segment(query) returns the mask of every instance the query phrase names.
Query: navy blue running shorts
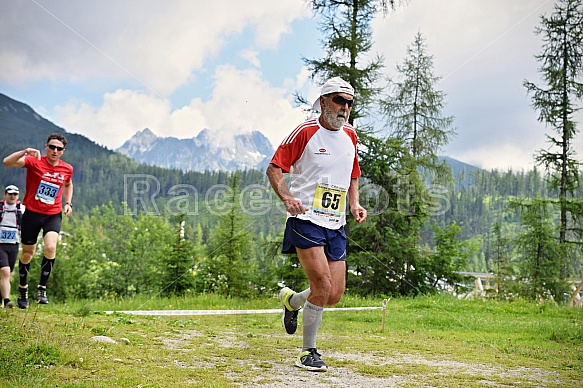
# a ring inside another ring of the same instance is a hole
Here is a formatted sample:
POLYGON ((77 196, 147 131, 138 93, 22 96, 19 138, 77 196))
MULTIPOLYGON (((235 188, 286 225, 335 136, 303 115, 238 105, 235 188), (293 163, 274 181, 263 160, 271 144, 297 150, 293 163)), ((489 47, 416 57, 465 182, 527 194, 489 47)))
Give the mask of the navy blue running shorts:
POLYGON ((302 249, 306 249, 318 246, 323 246, 327 258, 331 260, 342 261, 346 260, 346 236, 344 226, 337 230, 334 230, 319 226, 309 221, 300 219, 293 217, 289 217, 286 222, 286 226, 284 234, 282 253, 296 253, 296 247, 302 249))

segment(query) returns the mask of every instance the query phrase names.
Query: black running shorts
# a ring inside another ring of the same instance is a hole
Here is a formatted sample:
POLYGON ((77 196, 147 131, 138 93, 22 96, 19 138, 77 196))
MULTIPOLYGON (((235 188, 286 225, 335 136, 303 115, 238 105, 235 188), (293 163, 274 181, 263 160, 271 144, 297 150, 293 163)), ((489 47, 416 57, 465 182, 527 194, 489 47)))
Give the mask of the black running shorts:
POLYGON ((52 231, 59 233, 61 228, 62 214, 60 213, 52 215, 46 215, 34 212, 27 209, 23 214, 21 229, 21 243, 25 245, 32 245, 36 244, 40 230, 43 229, 43 236, 52 231))

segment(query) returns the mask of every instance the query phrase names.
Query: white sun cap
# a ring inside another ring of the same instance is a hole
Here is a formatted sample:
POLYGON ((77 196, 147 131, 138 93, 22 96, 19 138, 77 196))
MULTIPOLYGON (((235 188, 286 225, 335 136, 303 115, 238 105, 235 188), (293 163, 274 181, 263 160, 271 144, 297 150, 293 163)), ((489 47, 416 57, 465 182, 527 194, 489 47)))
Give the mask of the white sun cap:
MULTIPOLYGON (((320 96, 322 96, 334 93, 345 93, 354 96, 354 88, 346 81, 339 77, 333 77, 326 82, 322 87, 321 91, 320 96)), ((321 111, 320 98, 318 97, 313 104, 312 109, 315 111, 321 111)))
POLYGON ((13 185, 10 185, 5 188, 5 193, 6 193, 13 194, 11 193, 19 194, 19 190, 17 186, 13 185))

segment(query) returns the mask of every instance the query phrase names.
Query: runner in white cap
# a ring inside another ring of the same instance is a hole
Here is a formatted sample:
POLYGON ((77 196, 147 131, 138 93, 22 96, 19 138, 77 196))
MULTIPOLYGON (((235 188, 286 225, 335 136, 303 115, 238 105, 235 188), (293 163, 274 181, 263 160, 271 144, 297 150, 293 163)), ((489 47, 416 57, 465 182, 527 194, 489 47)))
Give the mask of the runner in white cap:
POLYGON ((323 85, 320 95, 313 105, 314 110, 321 111, 319 118, 305 121, 286 137, 276 151, 266 172, 273 188, 286 207, 287 217, 283 246, 283 253, 296 253, 309 281, 309 288, 298 293, 286 287, 280 291, 279 297, 283 307, 282 321, 287 333, 292 334, 296 332, 298 310, 304 306, 302 326, 303 336, 303 346, 294 365, 312 371, 327 371, 327 366, 316 349, 316 336, 321 323, 324 306, 330 306, 339 302, 344 292, 346 265, 346 236, 344 230, 347 202, 357 223, 366 221, 367 211, 359 204, 358 181, 360 170, 356 149, 357 141, 356 131, 347 122, 354 100, 354 90, 349 83, 338 77, 333 77, 323 85), (283 174, 292 172, 289 188, 284 180, 283 174))
POLYGON ((4 199, 0 200, 0 292, 4 308, 13 308, 14 304, 10 299, 11 284, 10 286, 11 275, 14 269, 19 250, 20 234, 20 228, 24 206, 18 201, 19 197, 19 188, 14 185, 10 185, 5 188, 4 195, 4 199))

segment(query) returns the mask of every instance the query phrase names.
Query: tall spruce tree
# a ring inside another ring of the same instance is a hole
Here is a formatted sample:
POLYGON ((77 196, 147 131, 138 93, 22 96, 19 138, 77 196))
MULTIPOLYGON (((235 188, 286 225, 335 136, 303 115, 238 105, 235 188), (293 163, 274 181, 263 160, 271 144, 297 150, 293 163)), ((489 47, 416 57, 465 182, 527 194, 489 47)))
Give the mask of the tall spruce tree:
POLYGON ((220 293, 229 296, 248 296, 252 291, 251 284, 257 263, 252 254, 252 236, 248 228, 253 224, 241 209, 240 200, 241 193, 240 186, 242 178, 240 172, 236 172, 229 177, 223 204, 218 204, 222 209, 218 217, 218 224, 212 232, 208 246, 208 259, 202 267, 200 276, 204 277, 205 285, 204 290, 220 293))
POLYGON ((559 0, 555 6, 554 11, 549 17, 541 15, 541 26, 534 32, 543 36, 543 51, 535 57, 541 64, 539 72, 545 85, 541 87, 525 80, 524 85, 532 96, 533 107, 539 111, 539 121, 552 128, 555 133, 547 136, 551 148, 544 150, 540 150, 535 157, 537 162, 549 170, 551 186, 557 190, 560 214, 558 239, 561 247, 561 278, 566 278, 569 273, 569 255, 574 261, 570 264, 575 264, 570 243, 577 243, 581 247, 581 239, 572 239, 573 233, 582 231, 569 221, 581 219, 581 205, 574 195, 579 186, 579 170, 581 163, 576 157, 572 142, 578 132, 573 116, 580 108, 575 103, 583 98, 583 7, 582 0, 559 0))
POLYGON ((508 298, 511 292, 511 281, 514 271, 510 260, 509 249, 510 241, 504 234, 500 223, 496 222, 491 230, 493 239, 492 267, 495 277, 495 282, 496 286, 494 292, 494 297, 501 300, 508 298))
MULTIPOLYGON (((322 41, 325 52, 324 59, 303 59, 312 74, 312 78, 321 83, 334 76, 340 76, 351 84, 355 90, 355 100, 349 120, 350 125, 358 121, 355 127, 359 135, 359 142, 367 149, 372 160, 386 160, 385 156, 375 152, 380 150, 387 151, 386 147, 377 148, 376 140, 373 136, 374 127, 366 122, 368 114, 378 108, 375 103, 381 91, 376 85, 382 76, 383 58, 379 55, 374 56, 372 60, 365 60, 371 55, 370 51, 373 46, 371 25, 374 17, 385 14, 396 5, 394 0, 311 0, 313 12, 323 18, 319 28, 324 37, 322 41)), ((366 253, 370 236, 360 234, 362 238, 348 238, 348 251, 354 245, 356 250, 366 253)), ((363 254, 356 260, 358 268, 367 268, 372 255, 363 254)), ((382 274, 369 277, 369 281, 374 282, 378 279, 382 280, 382 274)), ((368 175, 364 168, 367 164, 361 163, 364 177, 368 175)), ((353 233, 349 223, 346 228, 348 234, 353 233)), ((364 276, 357 281, 365 281, 364 276)), ((373 283, 370 290, 376 289, 373 283)), ((377 238, 384 239, 383 235, 377 238)), ((380 262, 373 260, 374 264, 380 262)), ((384 169, 384 165, 378 168, 384 169)))
POLYGON ((184 238, 185 218, 185 213, 174 217, 176 225, 174 232, 174 243, 168 248, 168 254, 163 256, 161 259, 162 266, 160 280, 161 295, 168 296, 181 296, 194 289, 195 284, 195 280, 191 271, 194 266, 195 258, 195 251, 193 245, 184 238))
MULTIPOLYGON (((371 22, 379 13, 383 15, 395 6, 395 0, 311 0, 312 7, 315 13, 321 15, 323 21, 320 26, 320 31, 324 34, 323 45, 326 53, 323 59, 303 59, 312 73, 312 77, 321 83, 334 76, 339 76, 346 80, 354 87, 356 96, 349 121, 352 125, 356 120, 367 116, 373 102, 381 90, 374 85, 381 79, 381 71, 384 65, 382 56, 378 55, 364 65, 363 58, 368 55, 373 45, 371 22)), ((356 130, 363 132, 365 127, 362 122, 356 130)))
MULTIPOLYGON (((373 125, 367 121, 367 115, 379 108, 377 102, 382 89, 376 86, 381 78, 381 71, 384 65, 382 55, 376 55, 364 65, 363 58, 369 57, 372 46, 372 34, 371 23, 375 16, 388 12, 398 2, 383 0, 312 0, 313 11, 322 16, 321 30, 325 37, 323 41, 326 53, 324 58, 305 60, 314 78, 321 82, 332 76, 341 76, 355 87, 355 104, 351 113, 350 124, 357 122, 356 128, 363 146, 359 151, 363 176, 386 193, 390 205, 379 214, 371 214, 371 224, 348 229, 351 235, 348 248, 351 253, 359 276, 355 279, 349 279, 349 286, 353 285, 371 292, 410 294, 424 292, 427 275, 420 257, 418 233, 432 207, 424 182, 417 172, 421 163, 410 157, 411 153, 399 139, 377 139, 373 125)), ((441 129, 447 136, 448 118, 442 118, 445 122, 438 126, 432 123, 432 129, 441 129)), ((436 107, 439 96, 433 96, 432 107, 436 107)), ((428 155, 418 152, 419 159, 427 160, 428 155)), ((439 138, 438 143, 443 146, 447 139, 439 138)))
POLYGON ((520 290, 524 296, 534 299, 553 299, 559 303, 568 290, 568 284, 560 277, 561 265, 556 259, 561 253, 561 248, 556 236, 556 228, 550 217, 550 201, 539 198, 532 198, 520 201, 512 201, 512 207, 521 213, 522 230, 516 238, 515 245, 519 259, 520 279, 520 290))
MULTIPOLYGON (((442 254, 437 261, 436 256, 420 250, 420 232, 431 215, 443 210, 441 204, 435 201, 440 197, 427 183, 426 174, 437 173, 439 177, 450 178, 449 169, 439 161, 437 153, 449 140, 455 132, 452 127, 453 117, 443 117, 442 112, 445 94, 434 89, 439 77, 433 75, 433 61, 431 56, 427 55, 423 37, 418 33, 413 44, 408 49, 404 64, 398 67, 403 82, 393 84, 392 92, 381 103, 392 132, 388 139, 367 139, 366 148, 361 154, 364 167, 363 171, 371 182, 383 188, 390 197, 386 211, 370 219, 375 226, 366 232, 374 236, 381 234, 374 245, 367 244, 365 235, 360 236, 364 229, 355 233, 361 243, 358 248, 366 246, 368 252, 374 252, 375 260, 366 262, 380 280, 391 279, 383 285, 375 284, 376 289, 389 293, 414 294, 431 291, 427 286, 437 279, 454 283, 458 280, 455 271, 464 268, 459 256, 442 254), (392 163, 378 155, 397 157, 392 163), (385 259, 377 260, 382 255, 385 259)), ((436 252, 446 252, 446 245, 459 235, 459 230, 448 240, 440 237, 440 233, 460 228, 452 224, 449 228, 434 230, 436 238, 436 252)), ((356 257, 363 257, 360 252, 356 257)))
POLYGON ((439 169, 444 167, 438 161, 438 153, 446 145, 455 133, 453 126, 453 116, 444 116, 443 111, 445 104, 445 93, 436 89, 436 84, 442 78, 434 75, 433 56, 428 55, 424 36, 418 31, 413 42, 407 49, 407 55, 403 63, 397 66, 400 80, 391 83, 391 92, 382 102, 382 108, 393 137, 404 139, 417 163, 418 167, 426 169, 439 169))

